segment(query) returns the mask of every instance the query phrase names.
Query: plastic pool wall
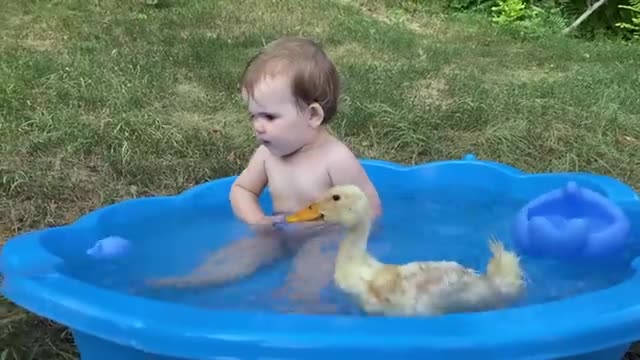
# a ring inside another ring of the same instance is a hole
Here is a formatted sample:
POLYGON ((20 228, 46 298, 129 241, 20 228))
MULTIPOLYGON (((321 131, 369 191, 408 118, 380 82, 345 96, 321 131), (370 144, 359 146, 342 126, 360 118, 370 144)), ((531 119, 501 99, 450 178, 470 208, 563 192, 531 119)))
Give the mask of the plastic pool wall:
MULTIPOLYGON (((83 360, 119 359, 124 360, 217 359, 350 359, 360 356, 370 359, 536 359, 609 360, 621 359, 631 343, 640 338, 640 282, 636 271, 640 264, 636 258, 630 264, 635 273, 624 281, 602 290, 586 293, 556 301, 494 311, 427 318, 358 317, 334 315, 279 314, 267 312, 210 310, 135 296, 99 287, 68 276, 60 270, 68 262, 82 263, 85 252, 95 241, 109 233, 110 227, 129 218, 153 220, 154 214, 181 208, 215 208, 222 212, 230 211, 227 195, 233 176, 201 184, 173 197, 156 197, 128 200, 93 211, 69 225, 38 230, 17 235, 5 245, 0 258, 0 269, 4 278, 1 293, 19 306, 70 327, 83 360)), ((562 186, 570 180, 604 194, 618 204, 630 218, 634 239, 639 235, 640 202, 632 188, 612 178, 585 173, 526 174, 507 165, 477 159, 471 154, 461 159, 407 166, 376 160, 362 160, 363 165, 384 196, 397 191, 416 191, 434 185, 471 186, 504 192, 506 198, 525 200, 562 186)), ((260 200, 267 205, 268 194, 260 200)))

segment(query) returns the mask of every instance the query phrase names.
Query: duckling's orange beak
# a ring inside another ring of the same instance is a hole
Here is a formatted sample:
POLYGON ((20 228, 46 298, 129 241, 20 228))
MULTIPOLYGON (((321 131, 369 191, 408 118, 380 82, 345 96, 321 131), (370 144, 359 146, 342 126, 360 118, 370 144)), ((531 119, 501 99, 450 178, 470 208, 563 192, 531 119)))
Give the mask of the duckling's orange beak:
POLYGON ((319 220, 323 218, 323 214, 320 211, 317 204, 314 203, 307 207, 285 217, 286 222, 291 223, 319 220))

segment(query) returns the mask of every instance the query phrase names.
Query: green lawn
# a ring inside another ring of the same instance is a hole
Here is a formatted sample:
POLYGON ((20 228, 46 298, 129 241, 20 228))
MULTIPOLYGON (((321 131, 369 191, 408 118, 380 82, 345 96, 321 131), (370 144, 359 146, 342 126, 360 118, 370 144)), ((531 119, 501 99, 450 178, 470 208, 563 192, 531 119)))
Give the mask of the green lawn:
MULTIPOLYGON (((254 146, 247 115, 237 94, 237 82, 246 60, 263 44, 283 34, 300 34, 320 39, 339 67, 344 85, 342 108, 332 128, 361 156, 410 163, 457 157, 472 151, 480 157, 509 163, 529 171, 587 170, 617 177, 638 188, 640 182, 640 46, 602 40, 591 42, 552 36, 527 40, 493 27, 488 19, 467 15, 447 16, 427 11, 410 14, 365 0, 315 2, 310 0, 265 1, 203 0, 166 0, 161 8, 145 5, 144 1, 89 0, 25 1, 9 0, 0 13, 0 239, 31 229, 65 223, 92 209, 124 198, 177 192, 206 180, 239 172, 254 146)), ((2 299, 0 303, 0 359, 75 359, 77 355, 66 329, 20 311, 2 299)))

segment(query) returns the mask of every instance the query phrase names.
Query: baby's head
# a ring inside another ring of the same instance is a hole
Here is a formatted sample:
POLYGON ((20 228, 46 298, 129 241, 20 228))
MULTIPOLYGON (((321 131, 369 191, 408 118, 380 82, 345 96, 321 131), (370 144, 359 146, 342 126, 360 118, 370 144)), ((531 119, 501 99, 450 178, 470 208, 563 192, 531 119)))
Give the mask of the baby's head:
POLYGON ((269 151, 278 156, 287 156, 312 142, 321 127, 329 123, 336 114, 340 89, 339 77, 336 68, 319 45, 309 39, 286 37, 270 43, 249 61, 242 78, 241 87, 242 95, 248 106, 254 131, 259 141, 267 147, 269 151))

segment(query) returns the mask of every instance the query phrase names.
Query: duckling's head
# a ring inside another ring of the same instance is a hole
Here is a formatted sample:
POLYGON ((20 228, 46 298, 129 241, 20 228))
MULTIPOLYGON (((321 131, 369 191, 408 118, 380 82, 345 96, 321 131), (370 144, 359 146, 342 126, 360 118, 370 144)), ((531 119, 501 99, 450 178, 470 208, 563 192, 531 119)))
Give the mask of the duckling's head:
POLYGON ((307 207, 296 212, 286 217, 286 221, 291 223, 295 222, 314 221, 319 220, 341 224, 347 227, 352 227, 364 221, 369 221, 371 211, 367 196, 358 186, 352 185, 338 185, 331 188, 316 201, 307 207))

